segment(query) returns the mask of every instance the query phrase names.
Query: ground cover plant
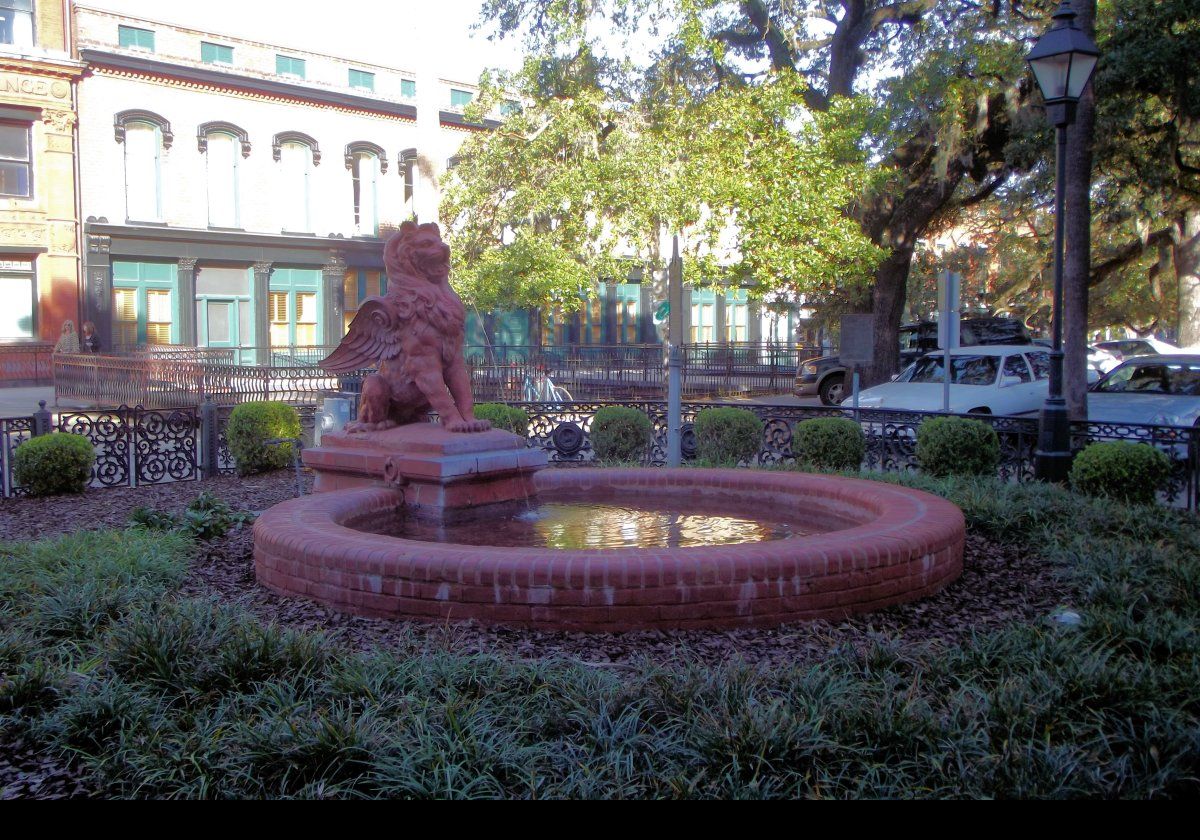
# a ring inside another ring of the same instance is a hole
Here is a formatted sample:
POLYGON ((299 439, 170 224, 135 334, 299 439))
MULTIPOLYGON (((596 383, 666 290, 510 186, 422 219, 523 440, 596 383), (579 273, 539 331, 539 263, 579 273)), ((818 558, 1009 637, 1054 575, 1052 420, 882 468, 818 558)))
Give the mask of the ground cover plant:
MULTIPOLYGON (((1052 609, 989 629, 964 629, 950 641, 898 639, 883 632, 892 611, 856 621, 875 630, 839 643, 768 662, 708 657, 702 635, 691 650, 603 663, 598 651, 531 654, 537 636, 516 634, 513 646, 438 644, 436 629, 398 629, 389 647, 346 645, 344 639, 264 622, 247 599, 198 598, 186 580, 211 544, 141 528, 87 533, 5 545, 0 553, 0 767, 6 742, 70 763, 90 793, 121 796, 538 796, 813 796, 1185 796, 1200 793, 1200 614, 1200 530, 1192 516, 1161 508, 1124 505, 1039 485, 1006 485, 984 478, 887 477, 944 495, 963 507, 972 539, 986 539, 1007 550, 1013 567, 1036 551, 1064 576, 1060 601, 1082 617, 1077 626, 1051 619, 1052 609)), ((911 621, 934 604, 973 596, 952 589, 904 613, 911 621)), ((763 636, 808 632, 784 627, 763 636)))

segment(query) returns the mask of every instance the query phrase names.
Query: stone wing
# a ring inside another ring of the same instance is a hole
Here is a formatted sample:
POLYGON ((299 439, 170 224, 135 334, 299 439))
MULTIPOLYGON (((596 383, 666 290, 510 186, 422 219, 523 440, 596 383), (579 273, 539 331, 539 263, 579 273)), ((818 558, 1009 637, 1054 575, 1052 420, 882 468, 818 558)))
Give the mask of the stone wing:
POLYGON ((363 302, 338 347, 320 363, 321 367, 331 373, 346 373, 373 366, 382 360, 393 360, 401 354, 401 340, 402 320, 396 317, 386 299, 372 296, 363 302))

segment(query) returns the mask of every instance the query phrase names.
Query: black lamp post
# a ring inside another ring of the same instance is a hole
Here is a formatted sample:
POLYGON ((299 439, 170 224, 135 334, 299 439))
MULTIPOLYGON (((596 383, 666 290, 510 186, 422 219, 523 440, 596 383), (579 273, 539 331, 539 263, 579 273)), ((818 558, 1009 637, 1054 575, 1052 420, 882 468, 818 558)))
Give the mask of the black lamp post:
POLYGON ((1061 482, 1066 479, 1071 457, 1069 417, 1063 395, 1063 369, 1062 328, 1064 256, 1064 231, 1063 216, 1067 150, 1067 128, 1074 121, 1076 106, 1092 74, 1100 53, 1095 44, 1075 23, 1076 14, 1068 0, 1063 0, 1053 15, 1054 26, 1040 37, 1026 59, 1032 70, 1044 97, 1048 119, 1056 126, 1057 154, 1055 216, 1054 286, 1052 340, 1048 397, 1041 412, 1038 448, 1036 454, 1036 475, 1041 480, 1061 482))

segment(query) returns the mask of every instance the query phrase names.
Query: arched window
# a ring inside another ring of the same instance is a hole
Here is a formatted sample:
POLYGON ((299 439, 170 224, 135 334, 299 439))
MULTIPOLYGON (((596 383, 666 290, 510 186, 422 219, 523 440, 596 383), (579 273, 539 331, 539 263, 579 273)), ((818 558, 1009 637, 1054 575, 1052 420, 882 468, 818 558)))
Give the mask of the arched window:
POLYGON ((415 148, 410 148, 401 151, 399 157, 400 172, 404 180, 404 202, 402 216, 402 220, 416 220, 417 161, 417 152, 415 148))
POLYGON ((239 196, 239 159, 250 154, 250 143, 245 131, 229 123, 214 122, 201 125, 198 130, 198 148, 206 157, 206 180, 208 203, 208 222, 210 227, 240 228, 239 196))
POLYGON ((115 114, 114 125, 115 140, 124 145, 124 165, 127 219, 138 221, 159 221, 163 220, 161 170, 161 152, 171 146, 173 138, 169 122, 164 118, 150 111, 130 110, 115 114))
POLYGON ((374 236, 378 235, 380 177, 387 169, 386 156, 382 148, 374 144, 363 142, 357 142, 346 146, 345 162, 352 175, 354 224, 355 235, 366 236, 374 236))
POLYGON ((281 164, 279 201, 282 208, 282 229, 286 232, 313 232, 311 214, 311 169, 320 163, 320 152, 315 139, 299 132, 284 132, 274 136, 272 146, 274 159, 281 164))

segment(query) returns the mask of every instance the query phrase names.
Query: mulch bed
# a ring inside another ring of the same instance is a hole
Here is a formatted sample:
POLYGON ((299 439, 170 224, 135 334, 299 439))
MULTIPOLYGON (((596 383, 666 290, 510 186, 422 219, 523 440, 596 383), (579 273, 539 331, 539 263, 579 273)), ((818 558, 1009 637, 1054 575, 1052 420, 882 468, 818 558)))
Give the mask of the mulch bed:
MULTIPOLYGON (((643 660, 670 665, 692 660, 712 664, 738 661, 766 667, 815 663, 839 648, 864 649, 877 640, 954 644, 978 632, 1042 618, 1072 595, 1050 564, 1017 548, 968 534, 962 577, 937 595, 921 601, 837 622, 812 622, 771 628, 719 631, 647 631, 618 634, 585 634, 485 627, 473 624, 442 625, 370 619, 345 615, 303 599, 280 597, 257 585, 253 574, 251 532, 247 527, 200 547, 180 594, 239 603, 266 622, 323 633, 352 648, 369 651, 384 647, 407 651, 431 649, 505 654, 520 659, 565 658, 595 667, 622 668, 643 660)), ((89 491, 82 496, 0 501, 0 540, 27 540, 86 528, 123 527, 133 507, 146 506, 179 513, 203 490, 211 490, 236 509, 260 511, 295 495, 295 474, 282 471, 248 478, 223 477, 197 482, 89 491)), ((0 732, 0 798, 87 795, 66 764, 45 758, 21 743, 8 742, 0 732)))
MULTIPOLYGON (((716 631, 651 631, 616 634, 580 634, 482 627, 469 624, 439 625, 350 617, 304 599, 280 597, 257 585, 253 574, 251 534, 248 527, 202 546, 181 593, 187 596, 212 596, 241 603, 265 621, 331 634, 350 646, 368 650, 399 643, 407 650, 418 640, 465 651, 505 652, 521 657, 563 656, 591 663, 615 663, 644 658, 677 664, 683 655, 710 662, 737 659, 751 663, 792 664, 821 658, 831 650, 846 645, 861 647, 876 639, 952 642, 976 632, 1045 616, 1071 594, 1048 563, 1011 545, 1002 545, 968 533, 963 576, 933 598, 838 622, 812 622, 767 629, 716 631)), ((144 506, 180 513, 201 490, 211 490, 237 509, 260 511, 295 495, 294 473, 282 471, 248 478, 223 477, 197 482, 89 491, 82 496, 0 501, 0 540, 24 540, 86 528, 123 527, 133 507, 144 506)))

